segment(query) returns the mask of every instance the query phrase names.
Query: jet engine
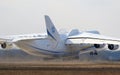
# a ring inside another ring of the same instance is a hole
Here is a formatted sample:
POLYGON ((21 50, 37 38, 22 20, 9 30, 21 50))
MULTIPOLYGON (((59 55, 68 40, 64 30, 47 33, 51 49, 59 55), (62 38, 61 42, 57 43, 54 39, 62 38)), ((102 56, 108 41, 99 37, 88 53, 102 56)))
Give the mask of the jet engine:
POLYGON ((5 49, 9 49, 13 47, 12 43, 9 43, 5 42, 1 44, 1 48, 5 49))
POLYGON ((104 48, 105 46, 105 44, 94 44, 94 47, 97 48, 104 48))
POLYGON ((119 45, 109 44, 108 45, 108 49, 113 50, 117 50, 119 47, 119 45))

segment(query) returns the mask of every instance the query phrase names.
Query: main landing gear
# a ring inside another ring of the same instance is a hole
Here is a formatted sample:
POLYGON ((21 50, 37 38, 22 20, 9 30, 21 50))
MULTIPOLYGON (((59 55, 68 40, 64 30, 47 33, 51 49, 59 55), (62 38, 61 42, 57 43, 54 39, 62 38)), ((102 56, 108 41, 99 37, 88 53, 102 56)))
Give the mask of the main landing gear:
POLYGON ((95 49, 95 51, 90 52, 90 55, 98 55, 98 53, 95 49))

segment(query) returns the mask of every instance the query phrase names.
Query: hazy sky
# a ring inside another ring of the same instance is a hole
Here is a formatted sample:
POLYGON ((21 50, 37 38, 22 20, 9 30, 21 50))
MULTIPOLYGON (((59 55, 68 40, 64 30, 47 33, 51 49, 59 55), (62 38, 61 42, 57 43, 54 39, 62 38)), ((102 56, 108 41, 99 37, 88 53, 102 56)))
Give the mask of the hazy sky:
POLYGON ((45 28, 44 15, 46 15, 46 14, 50 16, 56 26, 58 30, 63 29, 67 29, 65 30, 69 31, 74 28, 78 28, 78 29, 83 31, 86 30, 99 30, 102 34, 116 37, 120 37, 120 30, 119 32, 120 26, 120 0, 0 0, 0 34, 3 35, 19 34, 38 33, 46 32, 45 28))

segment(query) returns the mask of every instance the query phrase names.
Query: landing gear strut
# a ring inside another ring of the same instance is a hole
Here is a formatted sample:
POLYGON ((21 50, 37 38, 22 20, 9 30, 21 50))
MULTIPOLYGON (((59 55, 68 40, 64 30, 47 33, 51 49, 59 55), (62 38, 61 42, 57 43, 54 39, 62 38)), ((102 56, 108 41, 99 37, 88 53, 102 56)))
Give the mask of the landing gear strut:
POLYGON ((90 55, 98 55, 98 53, 95 49, 95 51, 90 52, 90 55))

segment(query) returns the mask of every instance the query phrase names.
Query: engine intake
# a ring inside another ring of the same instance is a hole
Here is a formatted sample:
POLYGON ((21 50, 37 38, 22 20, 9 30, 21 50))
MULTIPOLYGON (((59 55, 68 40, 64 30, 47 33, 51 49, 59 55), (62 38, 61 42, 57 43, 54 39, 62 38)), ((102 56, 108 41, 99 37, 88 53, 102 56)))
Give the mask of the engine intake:
POLYGON ((13 47, 12 43, 9 43, 5 42, 1 44, 1 48, 5 49, 9 49, 13 47))
POLYGON ((119 47, 119 45, 109 44, 108 43, 108 48, 111 50, 117 50, 119 47))
POLYGON ((4 49, 5 49, 7 45, 5 44, 7 43, 3 43, 2 45, 1 43, 1 47, 4 49))
POLYGON ((105 44, 94 44, 94 47, 97 48, 101 48, 105 47, 105 44))

